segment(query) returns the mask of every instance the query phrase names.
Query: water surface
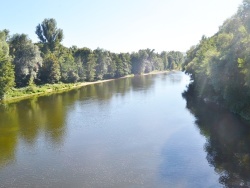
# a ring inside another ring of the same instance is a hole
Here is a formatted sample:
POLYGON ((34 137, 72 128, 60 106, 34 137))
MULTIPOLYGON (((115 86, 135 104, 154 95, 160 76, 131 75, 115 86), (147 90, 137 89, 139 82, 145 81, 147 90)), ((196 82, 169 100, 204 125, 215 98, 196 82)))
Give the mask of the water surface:
MULTIPOLYGON (((225 152, 223 147, 225 140, 221 139, 220 134, 212 135, 215 128, 221 120, 214 118, 213 111, 217 114, 221 113, 206 107, 199 111, 199 106, 190 99, 183 99, 182 94, 189 82, 189 77, 180 72, 174 72, 166 74, 151 75, 120 79, 100 84, 90 85, 79 89, 64 93, 30 99, 4 106, 0 110, 0 187, 98 187, 102 188, 109 187, 149 187, 224 187, 228 181, 223 181, 223 177, 230 177, 225 173, 234 173, 235 177, 231 178, 234 184, 245 186, 249 180, 248 169, 241 173, 231 171, 236 168, 227 167, 234 159, 229 157, 235 154, 238 146, 233 145, 225 152), (205 116, 210 111, 208 118, 201 118, 205 116), (226 158, 219 159, 223 154, 226 158)), ((240 131, 241 124, 237 119, 231 120, 232 114, 224 112, 230 119, 219 128, 229 130, 226 126, 227 122, 235 130, 229 135, 233 138, 230 143, 239 141, 244 149, 245 165, 249 164, 248 152, 250 136, 246 136, 247 131, 240 131), (245 138, 239 135, 244 132, 245 138)), ((238 164, 236 160, 234 164, 238 164)))

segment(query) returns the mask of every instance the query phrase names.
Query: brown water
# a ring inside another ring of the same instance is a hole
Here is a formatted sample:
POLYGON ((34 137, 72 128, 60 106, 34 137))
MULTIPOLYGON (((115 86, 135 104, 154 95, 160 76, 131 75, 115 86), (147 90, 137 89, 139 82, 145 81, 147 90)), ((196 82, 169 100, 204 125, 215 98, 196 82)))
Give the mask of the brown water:
POLYGON ((0 110, 0 187, 95 187, 99 188, 124 187, 220 187, 227 184, 221 180, 232 172, 233 176, 228 179, 238 185, 246 186, 249 179, 248 169, 241 173, 241 165, 234 168, 229 165, 240 163, 232 157, 241 151, 236 151, 241 145, 245 155, 240 155, 245 167, 248 163, 248 152, 250 136, 246 136, 248 130, 241 131, 243 126, 236 118, 231 122, 232 114, 225 112, 221 117, 225 119, 225 114, 228 116, 224 124, 220 126, 220 133, 213 136, 215 128, 220 121, 218 115, 222 111, 210 110, 210 107, 205 107, 199 110, 200 106, 189 98, 188 102, 181 96, 189 81, 189 77, 180 72, 175 73, 141 76, 117 80, 84 87, 80 89, 60 94, 26 100, 16 103, 2 106, 0 110), (230 148, 224 147, 226 134, 230 134, 231 141, 230 148), (232 145, 239 141, 240 146, 232 145), (209 116, 203 115, 209 112, 209 116), (230 132, 231 128, 235 131, 230 132), (228 129, 226 124, 230 125, 228 129))

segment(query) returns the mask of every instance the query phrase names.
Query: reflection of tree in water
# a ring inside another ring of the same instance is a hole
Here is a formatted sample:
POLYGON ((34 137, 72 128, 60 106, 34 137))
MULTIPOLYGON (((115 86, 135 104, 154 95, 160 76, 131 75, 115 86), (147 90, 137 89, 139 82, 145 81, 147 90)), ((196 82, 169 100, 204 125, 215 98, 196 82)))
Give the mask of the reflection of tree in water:
POLYGON ((183 77, 182 75, 181 77, 179 72, 175 73, 177 72, 171 72, 169 75, 169 77, 165 77, 165 78, 169 78, 172 84, 173 83, 180 83, 182 81, 183 77))
POLYGON ((220 176, 219 182, 227 187, 250 187, 250 126, 242 122, 229 112, 220 108, 214 104, 206 104, 202 101, 198 101, 197 98, 191 96, 192 94, 192 86, 183 95, 187 102, 187 107, 192 114, 197 118, 196 123, 200 130, 201 134, 207 138, 207 142, 205 146, 205 150, 207 153, 207 159, 210 165, 214 166, 215 170, 220 176))
POLYGON ((0 113, 0 159, 0 167, 4 166, 8 163, 14 160, 15 158, 16 147, 18 143, 18 123, 16 119, 15 120, 16 113, 15 109, 11 108, 8 108, 1 106, 1 109, 3 109, 6 111, 8 111, 8 113, 0 113))
POLYGON ((133 91, 138 91, 142 90, 146 92, 149 88, 153 86, 155 80, 152 78, 156 76, 155 75, 151 75, 143 76, 144 75, 140 76, 140 75, 138 76, 134 76, 136 77, 132 78, 132 82, 131 84, 133 91))
POLYGON ((15 157, 18 143, 21 139, 26 146, 34 146, 37 144, 39 136, 43 136, 53 145, 58 145, 63 143, 66 134, 65 119, 67 115, 67 110, 73 107, 74 109, 74 103, 79 100, 97 99, 100 103, 103 101, 109 101, 116 92, 121 96, 125 96, 130 91, 131 87, 136 90, 140 87, 149 88, 153 83, 151 76, 143 76, 145 77, 128 78, 92 85, 60 94, 54 94, 50 96, 46 96, 25 100, 0 107, 0 167, 9 163, 15 161, 15 157))
POLYGON ((125 78, 119 79, 112 81, 100 83, 92 85, 89 85, 78 90, 80 94, 78 100, 95 99, 99 101, 107 101, 111 99, 114 95, 114 94, 118 94, 121 96, 125 96, 127 92, 129 92, 131 88, 135 91, 139 91, 142 89, 145 91, 151 87, 154 83, 153 75, 149 75, 145 76, 137 76, 130 78, 125 78))
POLYGON ((16 103, 10 104, 5 106, 1 106, 0 111, 0 166, 5 166, 6 164, 15 160, 15 154, 19 140, 23 140, 25 144, 32 146, 35 144, 39 136, 45 134, 52 144, 59 144, 63 142, 64 135, 65 131, 64 123, 65 119, 65 107, 63 103, 67 104, 69 98, 65 97, 62 100, 62 96, 58 95, 58 96, 43 97, 26 100, 16 103))

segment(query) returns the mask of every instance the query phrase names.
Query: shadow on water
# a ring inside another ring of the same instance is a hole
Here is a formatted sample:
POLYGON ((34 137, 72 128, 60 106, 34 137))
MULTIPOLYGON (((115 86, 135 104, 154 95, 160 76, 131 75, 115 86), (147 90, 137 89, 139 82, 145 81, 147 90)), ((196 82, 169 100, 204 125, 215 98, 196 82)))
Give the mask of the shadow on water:
POLYGON ((206 138, 206 143, 204 149, 207 154, 207 160, 210 165, 214 167, 215 172, 217 172, 220 176, 219 181, 223 186, 228 187, 250 187, 250 127, 249 123, 243 122, 231 113, 221 108, 217 104, 206 103, 197 99, 193 94, 192 84, 190 85, 187 91, 183 93, 183 97, 186 99, 187 103, 186 108, 196 117, 196 124, 199 129, 201 134, 206 138))

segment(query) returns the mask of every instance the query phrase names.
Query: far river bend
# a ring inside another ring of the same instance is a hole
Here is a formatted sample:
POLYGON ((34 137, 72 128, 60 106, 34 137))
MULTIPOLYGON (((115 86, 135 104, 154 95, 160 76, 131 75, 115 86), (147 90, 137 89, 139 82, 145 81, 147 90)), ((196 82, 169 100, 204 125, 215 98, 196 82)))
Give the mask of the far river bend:
POLYGON ((161 74, 141 76, 120 79, 88 86, 78 89, 63 93, 29 99, 0 107, 0 188, 30 187, 73 188, 157 188, 176 187, 180 188, 231 187, 250 187, 250 126, 243 123, 230 113, 210 104, 200 103, 189 97, 184 98, 182 94, 187 88, 189 77, 180 71, 161 74))

